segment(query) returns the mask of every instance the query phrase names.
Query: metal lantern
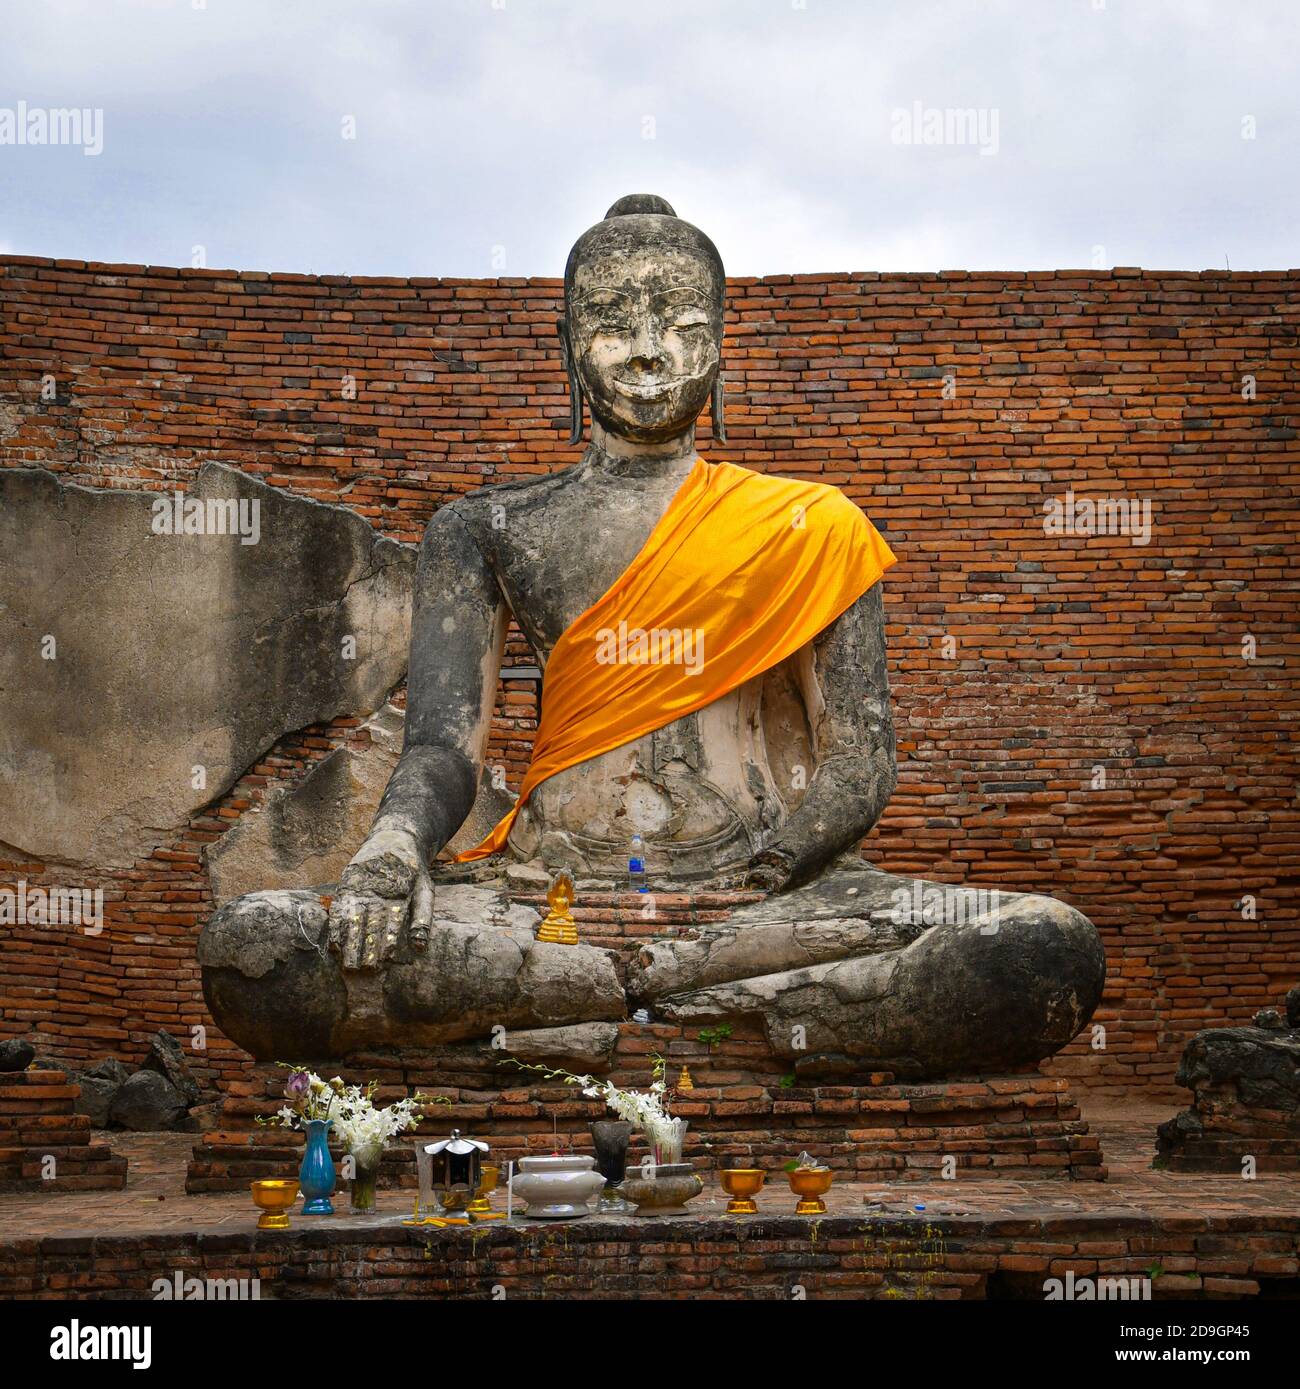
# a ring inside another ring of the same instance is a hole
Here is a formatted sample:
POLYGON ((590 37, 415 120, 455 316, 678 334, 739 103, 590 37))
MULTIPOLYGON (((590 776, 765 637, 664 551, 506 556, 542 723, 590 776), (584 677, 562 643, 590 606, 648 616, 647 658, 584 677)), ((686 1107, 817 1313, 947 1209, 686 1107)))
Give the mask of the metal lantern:
POLYGON ((436 1195, 443 1211, 464 1211, 481 1184, 483 1157, 490 1148, 486 1142, 462 1137, 458 1130, 453 1130, 450 1138, 417 1148, 421 1208, 429 1210, 436 1195))

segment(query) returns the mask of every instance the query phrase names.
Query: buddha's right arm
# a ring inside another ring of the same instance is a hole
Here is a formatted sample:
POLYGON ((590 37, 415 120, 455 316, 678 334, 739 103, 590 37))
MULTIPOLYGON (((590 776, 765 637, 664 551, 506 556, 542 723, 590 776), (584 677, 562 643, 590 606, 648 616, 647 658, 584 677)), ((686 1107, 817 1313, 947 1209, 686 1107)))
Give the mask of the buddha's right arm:
POLYGON ((386 788, 366 845, 353 863, 363 859, 366 850, 399 839, 413 840, 423 865, 449 841, 471 811, 486 750, 509 613, 493 573, 470 530, 453 505, 442 508, 428 525, 421 546, 414 589, 404 750, 386 788))

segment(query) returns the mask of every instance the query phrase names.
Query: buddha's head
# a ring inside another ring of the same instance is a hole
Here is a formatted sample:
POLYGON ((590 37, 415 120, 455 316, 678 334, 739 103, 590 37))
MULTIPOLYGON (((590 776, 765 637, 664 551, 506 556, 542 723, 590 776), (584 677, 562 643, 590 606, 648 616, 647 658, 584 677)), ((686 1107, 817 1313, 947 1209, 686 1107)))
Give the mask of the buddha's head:
POLYGON ((715 439, 724 440, 720 369, 726 275, 716 248, 704 232, 677 217, 668 202, 652 195, 633 195, 616 201, 602 221, 581 235, 569 254, 565 272, 565 313, 558 327, 572 396, 573 444, 581 439, 584 398, 596 419, 610 433, 640 443, 663 442, 688 430, 712 396, 715 439))

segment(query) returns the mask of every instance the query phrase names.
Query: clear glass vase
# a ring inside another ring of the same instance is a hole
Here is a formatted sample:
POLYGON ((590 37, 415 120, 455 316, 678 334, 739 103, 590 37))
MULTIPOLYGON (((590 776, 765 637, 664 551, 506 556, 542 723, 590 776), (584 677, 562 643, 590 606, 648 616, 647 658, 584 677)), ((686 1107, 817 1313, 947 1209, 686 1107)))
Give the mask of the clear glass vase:
POLYGON ((382 1156, 382 1150, 352 1154, 354 1169, 350 1187, 350 1208, 353 1213, 367 1213, 375 1211, 377 1182, 382 1156))
POLYGON ((647 1140, 657 1166, 677 1164, 681 1163, 685 1137, 689 1124, 685 1118, 674 1118, 647 1135, 647 1140))

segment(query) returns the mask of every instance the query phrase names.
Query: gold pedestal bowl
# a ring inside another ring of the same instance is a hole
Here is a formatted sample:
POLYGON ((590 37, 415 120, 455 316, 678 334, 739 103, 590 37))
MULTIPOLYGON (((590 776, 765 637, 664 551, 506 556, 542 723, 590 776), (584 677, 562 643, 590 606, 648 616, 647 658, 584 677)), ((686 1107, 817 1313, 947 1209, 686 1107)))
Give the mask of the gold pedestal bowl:
POLYGON ((289 1229, 290 1223, 287 1212, 299 1195, 299 1179, 260 1179, 250 1182, 253 1203, 263 1212, 258 1221, 258 1229, 275 1230, 289 1229))
POLYGON ((474 1219, 497 1218, 496 1214, 491 1209, 488 1196, 499 1184, 499 1167, 486 1163, 481 1169, 480 1180, 473 1199, 466 1206, 466 1214, 474 1219))
POLYGON ((726 1209, 726 1214, 756 1214, 758 1210, 754 1197, 763 1186, 766 1173, 760 1169, 720 1169, 719 1178, 723 1189, 731 1198, 726 1209))
POLYGON ((787 1173, 792 1192, 798 1197, 795 1213, 802 1215, 818 1215, 827 1213, 827 1206, 822 1198, 832 1185, 833 1175, 831 1168, 799 1168, 787 1173))

